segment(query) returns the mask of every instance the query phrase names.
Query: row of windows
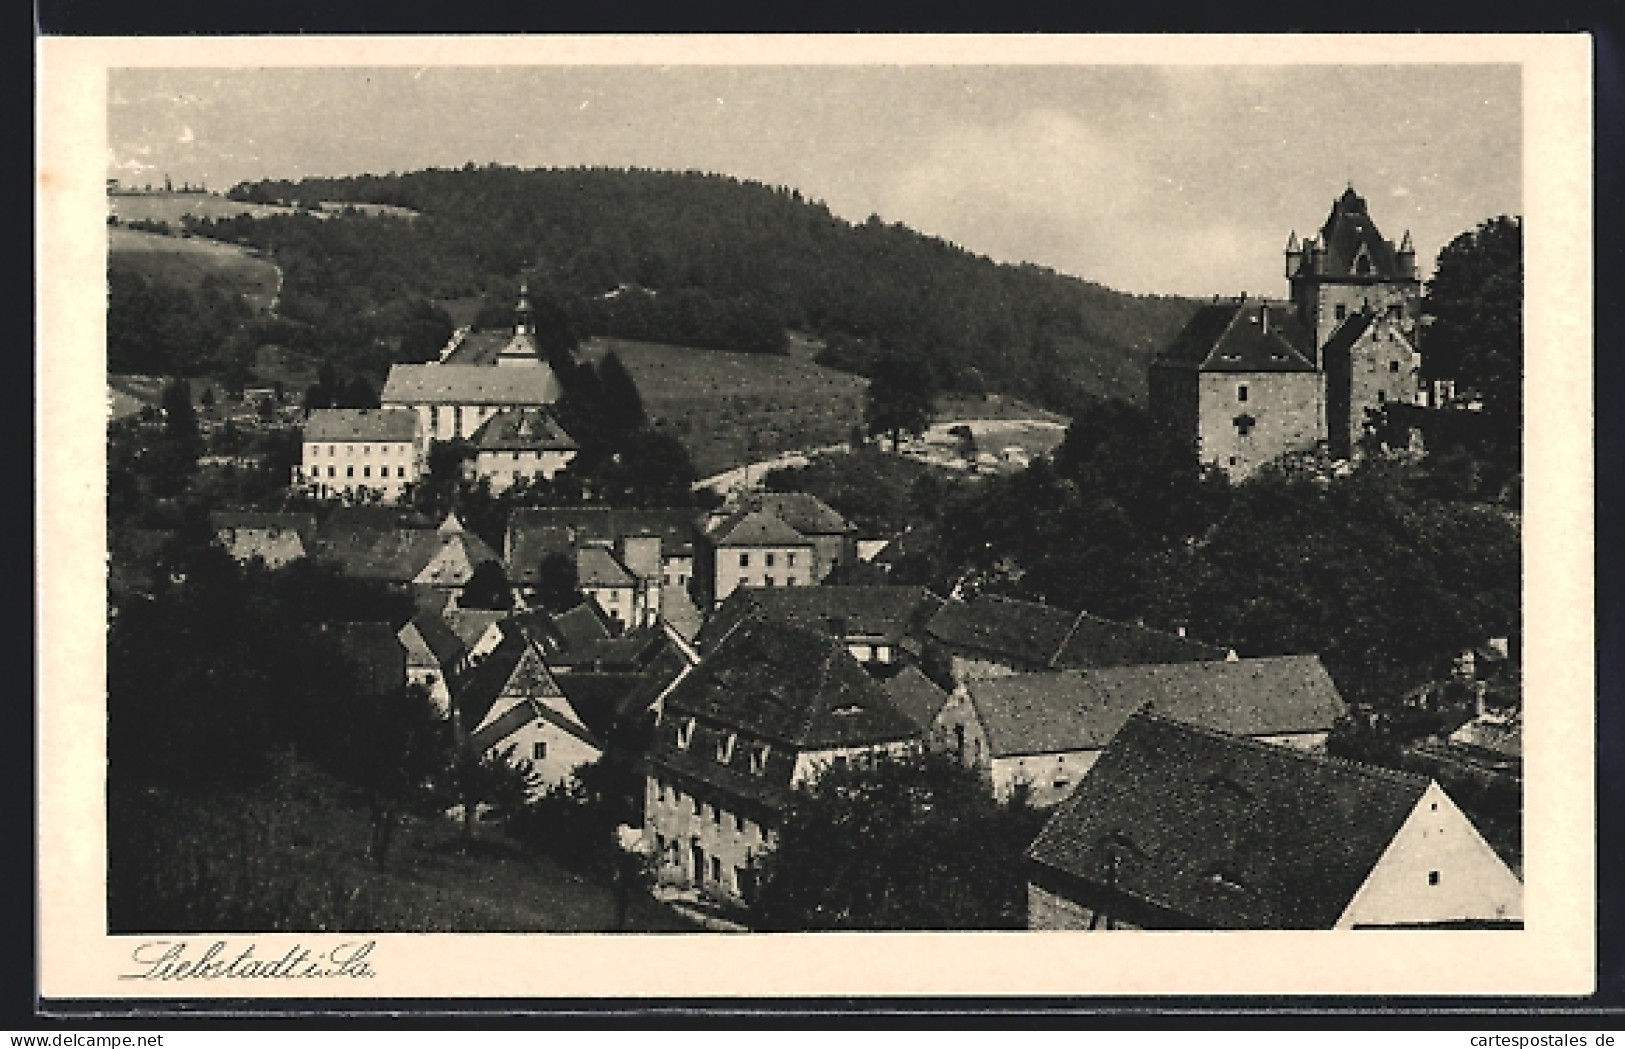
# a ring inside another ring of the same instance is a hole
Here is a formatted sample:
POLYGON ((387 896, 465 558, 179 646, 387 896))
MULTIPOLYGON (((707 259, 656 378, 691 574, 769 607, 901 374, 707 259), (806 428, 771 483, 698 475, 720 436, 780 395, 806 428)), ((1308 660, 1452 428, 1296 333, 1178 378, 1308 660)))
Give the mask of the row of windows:
MULTIPOLYGON (((751 555, 747 553, 739 553, 739 567, 746 568, 751 567, 751 555)), ((776 554, 772 552, 763 554, 765 567, 774 567, 776 562, 776 554)), ((786 567, 795 567, 797 555, 791 551, 784 554, 786 567)))
MULTIPOLYGON (((661 802, 681 808, 687 805, 694 816, 709 820, 717 826, 723 826, 725 814, 721 808, 715 805, 703 802, 696 796, 687 796, 673 785, 657 780, 656 785, 657 797, 661 802)), ((742 815, 735 813, 730 818, 735 831, 739 833, 748 833, 753 829, 751 821, 742 815)))
MULTIPOLYGON (((379 455, 406 454, 410 446, 406 444, 379 444, 379 455)), ((321 445, 313 444, 308 447, 307 456, 316 457, 321 454, 321 445)), ((353 457, 356 453, 354 444, 346 444, 344 454, 353 457)), ((336 445, 328 444, 326 452, 327 457, 336 457, 336 445)), ((368 444, 362 446, 362 456, 371 456, 373 445, 368 444)))
MULTIPOLYGON (((762 577, 762 587, 774 587, 779 585, 776 577, 771 575, 762 577)), ((787 576, 784 581, 784 586, 801 586, 801 582, 796 576, 787 576)), ((752 584, 749 576, 739 578, 738 585, 748 587, 752 584)))
MULTIPOLYGON (((378 475, 381 479, 390 477, 388 466, 379 466, 378 475)), ((372 478, 372 466, 362 466, 362 477, 372 478)), ((345 476, 354 478, 355 474, 355 466, 345 466, 345 476)), ((328 466, 326 476, 332 478, 337 477, 336 466, 328 466)), ((406 470, 405 466, 398 466, 395 476, 401 478, 406 477, 406 470)), ((311 477, 319 477, 321 468, 314 466, 311 470, 311 477)))

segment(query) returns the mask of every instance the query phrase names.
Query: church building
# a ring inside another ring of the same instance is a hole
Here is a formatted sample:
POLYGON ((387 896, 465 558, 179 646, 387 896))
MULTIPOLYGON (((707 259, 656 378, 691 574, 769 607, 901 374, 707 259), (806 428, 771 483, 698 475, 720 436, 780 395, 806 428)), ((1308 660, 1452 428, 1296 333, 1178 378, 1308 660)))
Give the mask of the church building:
POLYGON ((1336 200, 1317 237, 1290 235, 1285 252, 1285 273, 1291 290, 1288 301, 1239 299, 1202 306, 1151 366, 1149 387, 1152 414, 1190 440, 1201 462, 1216 466, 1238 481, 1282 454, 1322 449, 1340 460, 1355 455, 1368 415, 1389 402, 1414 403, 1419 399, 1420 356, 1414 344, 1421 288, 1409 231, 1398 246, 1383 238, 1361 197, 1350 187, 1336 200))

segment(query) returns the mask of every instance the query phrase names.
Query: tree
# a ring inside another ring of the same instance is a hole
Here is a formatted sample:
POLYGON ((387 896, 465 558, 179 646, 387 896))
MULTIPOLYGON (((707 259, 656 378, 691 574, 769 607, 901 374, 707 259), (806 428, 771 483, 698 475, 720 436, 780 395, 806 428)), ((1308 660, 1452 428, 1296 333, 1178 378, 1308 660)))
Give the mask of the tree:
POLYGON ((613 432, 633 432, 646 425, 647 417, 641 396, 634 380, 616 354, 612 350, 599 362, 598 371, 602 412, 606 423, 613 432))
POLYGON ((1502 451, 1517 450, 1521 430, 1523 363, 1523 251, 1520 219, 1501 215, 1455 238, 1440 253, 1422 305, 1425 321, 1421 343, 1425 371, 1431 378, 1454 379, 1459 386, 1482 395, 1486 410, 1499 418, 1502 451))
POLYGON ((484 561, 476 567, 462 590, 458 603, 463 607, 475 609, 504 610, 513 607, 513 592, 499 561, 484 561))
POLYGON ((993 801, 980 774, 941 755, 927 754, 828 769, 812 785, 798 788, 784 814, 776 847, 764 859, 758 896, 752 908, 752 923, 766 930, 897 929, 1012 929, 1025 927, 1023 854, 1042 820, 1020 800, 1006 806, 993 801))
POLYGON ((167 438, 186 448, 195 449, 201 442, 200 432, 191 398, 190 384, 184 379, 177 379, 164 387, 161 397, 161 403, 165 421, 164 433, 167 438))
POLYGON ((894 351, 878 357, 873 363, 865 401, 865 421, 871 436, 889 436, 895 453, 904 434, 917 437, 926 431, 935 409, 935 381, 930 364, 923 357, 894 351))
POLYGON ((575 559, 569 555, 555 551, 544 555, 537 568, 536 581, 536 596, 541 605, 550 612, 558 613, 566 611, 580 603, 582 598, 577 588, 577 567, 575 559))

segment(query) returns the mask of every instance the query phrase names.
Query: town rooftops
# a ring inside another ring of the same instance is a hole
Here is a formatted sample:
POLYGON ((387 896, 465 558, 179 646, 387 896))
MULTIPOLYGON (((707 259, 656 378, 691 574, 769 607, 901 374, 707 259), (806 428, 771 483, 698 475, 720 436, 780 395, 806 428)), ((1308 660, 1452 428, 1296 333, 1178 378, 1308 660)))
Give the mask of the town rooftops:
POLYGON ((303 432, 303 440, 308 443, 329 442, 414 442, 418 435, 418 415, 413 411, 396 408, 363 409, 345 408, 318 408, 311 411, 306 420, 303 432))
POLYGON ((831 586, 810 587, 739 587, 725 600, 702 629, 697 641, 702 652, 712 647, 754 609, 789 622, 819 630, 834 637, 849 639, 863 638, 879 644, 899 645, 905 637, 923 631, 925 624, 944 602, 922 586, 831 586))
POLYGON ((1131 714, 1150 703, 1153 711, 1239 736, 1264 737, 1325 733, 1347 708, 1317 656, 1287 656, 1233 661, 1199 662, 1020 674, 970 682, 966 686, 994 756, 1002 757, 1100 749, 1109 742, 1131 714))
POLYGON ((536 367, 516 368, 439 364, 396 364, 392 366, 380 399, 386 405, 438 404, 543 406, 556 402, 561 396, 561 388, 550 367, 539 363, 536 367))
POLYGON ((485 421, 471 438, 472 442, 479 451, 572 451, 580 447, 557 423, 547 410, 533 408, 513 408, 500 411, 485 421))
POLYGON ((590 546, 576 550, 577 585, 582 588, 634 588, 636 580, 614 557, 610 552, 599 547, 590 546))
POLYGON ((919 728, 922 734, 928 732, 949 698, 948 694, 940 688, 915 666, 909 665, 883 683, 895 706, 919 728))
POLYGON ((1311 336, 1299 321, 1294 307, 1285 302, 1232 301, 1201 306, 1154 363, 1163 366, 1194 366, 1205 372, 1313 372, 1311 336))
POLYGON ((315 535, 317 528, 316 518, 313 514, 254 511, 219 510, 209 513, 210 525, 217 533, 228 530, 249 530, 271 532, 292 532, 308 543, 315 535))
POLYGON ((1026 853, 1041 873, 1046 869, 1168 912, 1179 925, 1237 929, 1322 929, 1334 926, 1430 785, 1428 778, 1326 758, 1230 736, 1143 711, 1132 714, 1071 795, 1062 801, 1026 853))
POLYGON ((569 553, 578 545, 612 546, 623 537, 652 535, 660 537, 662 558, 692 556, 694 534, 699 511, 691 508, 657 508, 635 509, 598 506, 568 507, 515 508, 509 516, 505 545, 511 577, 522 584, 533 584, 540 561, 549 553, 569 553))
POLYGON ((1225 659, 1229 650, 1136 624, 1120 623, 1082 612, 983 593, 969 602, 947 601, 925 626, 930 636, 941 643, 1004 658, 1035 668, 1081 668, 1225 659))
POLYGON ((812 547, 812 541, 773 514, 757 511, 739 511, 718 522, 710 531, 709 538, 718 546, 743 547, 812 547))
POLYGON ((713 650, 670 692, 665 701, 666 719, 688 715, 741 730, 755 738, 803 750, 855 747, 918 738, 920 730, 894 706, 884 689, 868 675, 840 642, 819 632, 777 621, 757 613, 748 618, 713 650))
POLYGON ((466 654, 467 646, 439 614, 420 611, 412 617, 407 627, 402 628, 400 635, 413 665, 425 666, 433 665, 443 669, 454 665, 466 654))
POLYGON ((737 510, 760 511, 778 518, 803 536, 826 535, 843 535, 853 530, 842 516, 813 494, 800 492, 779 493, 771 492, 751 492, 738 497, 737 510))

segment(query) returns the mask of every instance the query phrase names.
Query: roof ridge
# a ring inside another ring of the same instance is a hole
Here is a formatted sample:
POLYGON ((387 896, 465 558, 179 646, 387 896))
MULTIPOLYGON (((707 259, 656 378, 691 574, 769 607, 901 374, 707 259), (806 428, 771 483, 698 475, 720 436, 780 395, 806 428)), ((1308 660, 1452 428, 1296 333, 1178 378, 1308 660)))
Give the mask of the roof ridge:
POLYGON ((1153 701, 1147 701, 1142 707, 1130 714, 1129 721, 1139 718, 1176 726, 1188 731, 1231 744, 1239 745, 1258 752, 1287 758, 1309 765, 1328 766, 1372 778, 1385 780, 1400 785, 1425 787, 1433 783, 1433 778, 1424 775, 1367 764, 1327 754, 1313 754, 1290 747, 1223 732, 1157 712, 1153 701))
POLYGON ((1047 668, 1054 668, 1068 644, 1086 617, 1090 615, 1086 610, 1079 610, 1068 629, 1045 664, 1047 668))
POLYGON ((1211 341, 1208 351, 1203 357, 1199 364, 1205 367, 1208 362, 1217 351, 1219 346, 1230 334, 1245 311, 1245 303, 1240 301, 1233 301, 1226 304, 1217 304, 1230 306, 1231 316, 1216 338, 1211 341))

